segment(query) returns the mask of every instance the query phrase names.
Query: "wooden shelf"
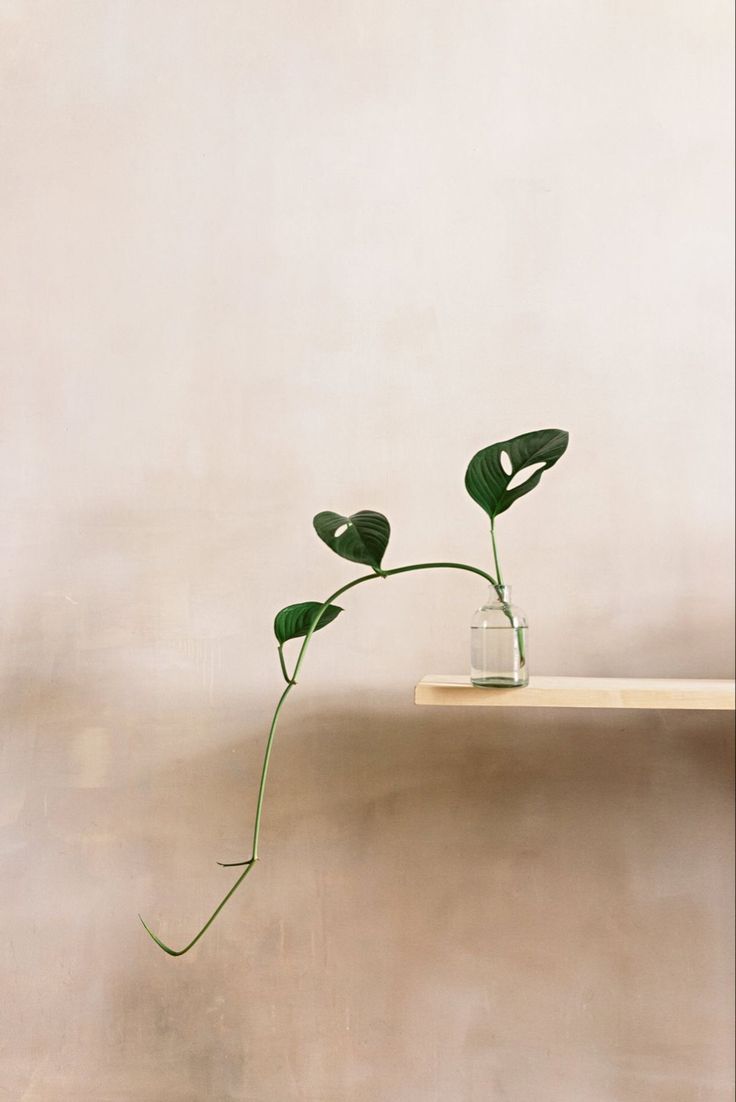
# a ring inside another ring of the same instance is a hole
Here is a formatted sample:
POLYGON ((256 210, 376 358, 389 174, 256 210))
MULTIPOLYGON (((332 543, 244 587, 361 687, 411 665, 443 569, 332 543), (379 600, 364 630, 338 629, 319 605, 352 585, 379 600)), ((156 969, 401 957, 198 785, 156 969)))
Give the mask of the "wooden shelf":
POLYGON ((529 685, 523 688, 491 688, 474 686, 467 675, 427 675, 417 685, 415 691, 415 705, 510 707, 672 709, 734 710, 734 681, 723 680, 638 679, 531 676, 529 685))

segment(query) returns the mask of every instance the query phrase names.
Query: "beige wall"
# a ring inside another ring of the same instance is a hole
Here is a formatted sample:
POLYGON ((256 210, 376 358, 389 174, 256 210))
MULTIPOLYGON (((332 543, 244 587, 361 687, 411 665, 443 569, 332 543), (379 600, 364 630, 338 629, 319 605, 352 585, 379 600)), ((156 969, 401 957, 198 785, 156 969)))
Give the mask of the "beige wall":
POLYGON ((198 948, 178 962, 157 952, 135 920, 138 909, 172 942, 186 941, 232 879, 213 862, 245 855, 268 714, 280 685, 270 623, 281 604, 321 597, 354 574, 310 532, 317 510, 385 510, 394 526, 389 565, 441 557, 488 565, 485 520, 461 485, 466 459, 485 443, 547 424, 571 431, 569 454, 498 526, 504 569, 532 622, 532 669, 544 673, 732 677, 732 4, 722 1, 381 3, 4 0, 1 5, 0 572, 2 947, 1 1097, 26 1102, 724 1102, 731 1099, 731 729, 726 717, 702 714, 483 714, 411 708, 411 686, 422 673, 465 669, 468 621, 484 590, 463 574, 413 575, 357 590, 339 621, 318 637, 286 714, 273 762, 260 867, 198 948))

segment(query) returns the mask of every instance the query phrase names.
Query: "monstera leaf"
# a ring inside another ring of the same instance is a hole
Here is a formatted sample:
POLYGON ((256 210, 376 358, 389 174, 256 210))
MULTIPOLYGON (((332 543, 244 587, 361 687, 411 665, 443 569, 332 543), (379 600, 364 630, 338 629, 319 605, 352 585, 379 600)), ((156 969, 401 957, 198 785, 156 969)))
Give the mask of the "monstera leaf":
MULTIPOLYGON (((274 631, 279 645, 283 645, 287 640, 307 635, 316 614, 322 606, 321 602, 308 601, 287 606, 278 612, 274 621, 274 631)), ((334 605, 328 605, 324 611, 315 630, 319 630, 331 622, 343 611, 341 607, 334 605)))
POLYGON ((494 444, 479 451, 471 460, 466 471, 465 484, 468 493, 488 514, 492 520, 538 484, 544 470, 553 466, 566 450, 569 438, 568 433, 558 429, 545 429, 531 432, 494 444), (517 474, 531 467, 536 468, 527 479, 510 489, 510 484, 517 474))
POLYGON ((390 526, 387 518, 381 514, 367 509, 349 516, 343 516, 330 511, 321 512, 314 517, 313 523, 318 536, 336 553, 347 560, 369 566, 380 573, 382 559, 390 537, 390 526))

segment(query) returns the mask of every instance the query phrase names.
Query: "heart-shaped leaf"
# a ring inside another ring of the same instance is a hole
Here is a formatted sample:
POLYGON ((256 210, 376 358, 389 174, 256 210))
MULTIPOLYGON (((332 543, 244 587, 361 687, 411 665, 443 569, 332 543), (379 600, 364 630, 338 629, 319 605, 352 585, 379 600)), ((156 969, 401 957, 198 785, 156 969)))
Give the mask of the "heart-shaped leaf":
POLYGON ((390 525, 388 519, 382 514, 367 509, 346 517, 330 511, 321 512, 314 517, 313 523, 318 536, 336 553, 347 560, 367 565, 380 572, 382 559, 390 538, 390 525))
MULTIPOLYGON (((322 602, 308 601, 287 606, 278 612, 274 621, 274 631, 280 646, 292 638, 306 636, 312 624, 317 613, 322 606, 322 602)), ((323 612, 315 630, 319 630, 331 622, 343 611, 341 607, 334 605, 328 605, 323 612)))
POLYGON ((468 493, 488 514, 492 520, 538 484, 544 470, 553 466, 566 450, 569 438, 568 432, 557 429, 546 429, 526 433, 511 439, 494 444, 479 451, 471 460, 466 471, 465 484, 468 493), (525 481, 509 489, 510 484, 517 474, 529 467, 537 467, 525 481))

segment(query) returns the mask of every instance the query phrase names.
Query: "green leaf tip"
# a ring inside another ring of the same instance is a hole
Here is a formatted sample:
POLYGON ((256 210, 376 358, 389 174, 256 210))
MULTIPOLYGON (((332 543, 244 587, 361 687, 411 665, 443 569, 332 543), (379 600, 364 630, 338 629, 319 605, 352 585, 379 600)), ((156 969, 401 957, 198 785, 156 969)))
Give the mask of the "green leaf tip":
POLYGON ((558 429, 544 429, 531 432, 493 444, 477 452, 470 461, 465 476, 465 486, 471 497, 480 505, 493 521, 499 514, 507 510, 514 502, 537 486, 545 469, 551 468, 566 451, 570 437, 566 431, 558 429), (535 468, 526 480, 510 489, 509 485, 517 474, 530 467, 535 468))
POLYGON ((274 631, 279 645, 283 645, 287 641, 291 639, 306 636, 310 630, 318 613, 323 610, 314 631, 319 630, 331 623, 343 610, 340 606, 329 604, 323 608, 323 602, 308 601, 290 605, 283 608, 277 614, 274 621, 274 631))
POLYGON ((346 560, 369 566, 381 574, 381 563, 390 538, 390 525, 388 520, 383 514, 370 510, 362 510, 354 514, 346 516, 330 511, 319 512, 313 519, 313 525, 318 536, 328 547, 346 560))

